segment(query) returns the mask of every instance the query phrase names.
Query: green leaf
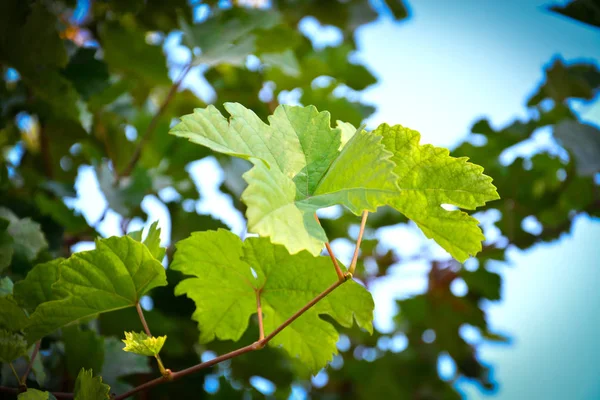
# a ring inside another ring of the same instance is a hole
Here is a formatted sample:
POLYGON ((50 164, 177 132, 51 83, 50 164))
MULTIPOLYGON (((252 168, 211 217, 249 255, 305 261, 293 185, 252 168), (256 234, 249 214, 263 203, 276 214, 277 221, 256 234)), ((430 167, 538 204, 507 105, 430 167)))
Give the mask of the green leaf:
POLYGON ((252 32, 258 29, 268 29, 277 23, 279 16, 276 12, 261 10, 245 10, 241 12, 235 9, 220 11, 202 23, 190 26, 184 19, 180 20, 181 29, 184 33, 183 42, 192 50, 198 46, 201 50, 201 54, 195 57, 194 64, 204 64, 210 66, 225 63, 235 65, 243 65, 247 56, 255 51, 255 45, 256 35, 252 32))
POLYGON ((484 238, 476 219, 459 210, 447 211, 441 206, 446 204, 471 210, 499 197, 490 177, 483 174, 483 168, 467 162, 467 157, 457 158, 449 156, 448 150, 428 145, 419 145, 420 133, 398 125, 391 127, 383 123, 374 132, 383 135, 383 142, 386 148, 394 154, 393 161, 397 164, 394 170, 398 177, 399 195, 389 204, 415 222, 427 237, 434 240, 460 262, 464 262, 469 256, 481 251, 481 242, 484 238))
POLYGON ((14 285, 12 281, 9 277, 4 277, 0 279, 0 297, 2 297, 13 294, 13 291, 14 285))
POLYGON ((107 64, 95 58, 96 48, 80 47, 71 58, 67 66, 63 71, 63 75, 71 81, 78 92, 83 98, 87 100, 93 95, 101 92, 109 86, 109 76, 107 64))
POLYGON ((0 361, 6 363, 12 362, 14 360, 26 354, 28 346, 27 343, 21 334, 15 333, 10 332, 4 329, 0 329, 0 361))
POLYGON ((58 328, 74 321, 100 313, 135 306, 143 295, 153 288, 166 285, 166 276, 162 264, 154 258, 146 246, 127 236, 122 237, 112 237, 96 241, 96 249, 74 254, 59 265, 59 279, 52 286, 53 291, 67 295, 63 299, 46 302, 39 305, 31 317, 31 323, 26 332, 29 341, 33 342, 58 328))
POLYGON ((154 356, 158 355, 164 344, 168 336, 150 337, 144 332, 136 333, 138 332, 125 332, 125 339, 121 341, 125 343, 124 351, 147 356, 154 356))
MULTIPOLYGON (((166 254, 166 249, 160 246, 160 236, 161 230, 158 226, 158 221, 155 221, 149 228, 146 237, 143 242, 150 251, 154 258, 161 262, 166 254)), ((141 230, 139 233, 139 236, 137 232, 132 232, 133 235, 129 234, 137 241, 141 241, 141 230)))
POLYGON ((381 137, 363 132, 354 136, 341 151, 340 129, 331 129, 328 112, 319 112, 313 107, 303 107, 279 106, 269 120, 270 125, 265 124, 251 111, 238 104, 226 102, 225 107, 232 117, 229 123, 216 108, 210 106, 205 109, 195 109, 193 114, 182 117, 182 121, 169 132, 175 135, 180 136, 219 152, 251 160, 255 166, 243 176, 249 185, 241 198, 248 206, 247 214, 249 230, 264 236, 270 236, 272 243, 283 244, 292 254, 305 249, 315 255, 319 254, 327 238, 324 231, 313 217, 317 209, 341 203, 357 215, 363 210, 375 211, 378 206, 385 204, 397 191, 390 153, 381 145, 381 137))
POLYGON ((290 49, 286 49, 286 50, 280 53, 265 53, 260 56, 261 60, 267 65, 271 67, 275 67, 280 69, 284 74, 294 77, 298 77, 301 73, 300 66, 294 52, 290 49))
POLYGON ((59 278, 59 265, 65 260, 62 258, 58 258, 51 261, 37 265, 27 274, 26 278, 16 283, 14 287, 14 297, 18 304, 30 312, 32 312, 41 304, 47 302, 64 298, 67 293, 62 293, 58 290, 53 290, 52 286, 59 278))
POLYGON ((12 236, 14 255, 25 259, 31 262, 36 258, 39 252, 48 247, 48 245, 39 224, 28 218, 20 218, 7 208, 0 207, 0 218, 10 221, 6 232, 12 236))
POLYGON ((90 229, 87 222, 83 216, 68 208, 61 199, 54 199, 42 193, 38 193, 35 197, 35 203, 39 210, 44 215, 49 216, 61 226, 65 229, 66 232, 73 234, 77 234, 90 229))
POLYGON ((600 28, 600 16, 598 10, 598 4, 597 0, 574 0, 564 4, 564 6, 560 5, 552 5, 549 9, 553 11, 575 20, 575 21, 582 22, 596 28, 600 28))
POLYGON ((460 277, 464 280, 468 287, 469 294, 472 294, 483 297, 489 300, 495 301, 501 299, 501 290, 502 280, 499 274, 489 271, 482 267, 480 267, 474 271, 460 270, 460 277))
POLYGON ((62 339, 64 343, 65 353, 65 362, 67 371, 72 377, 77 375, 81 368, 101 371, 103 366, 105 357, 104 352, 104 337, 91 330, 81 330, 78 326, 70 325, 62 329, 62 339))
POLYGON ((35 389, 28 388, 27 391, 20 393, 17 398, 19 400, 56 400, 56 397, 51 393, 46 391, 42 391, 35 389))
POLYGON ((0 329, 6 329, 12 332, 16 332, 22 330, 29 322, 27 315, 10 294, 6 296, 0 297, 0 329))
POLYGON ((74 396, 74 400, 106 400, 110 399, 110 387, 102 382, 102 377, 93 377, 92 370, 86 370, 82 368, 78 375, 75 383, 74 396))
POLYGON ((100 28, 99 32, 104 54, 104 59, 111 70, 124 73, 132 79, 138 79, 146 84, 157 85, 168 85, 170 82, 166 63, 166 59, 160 46, 152 45, 148 44, 145 37, 146 33, 142 30, 132 25, 124 26, 115 22, 105 22, 100 28))
MULTIPOLYGON (((247 328, 249 317, 257 312, 256 298, 259 293, 263 311, 265 334, 268 334, 338 279, 328 257, 315 257, 305 251, 291 256, 283 246, 273 245, 265 238, 250 238, 243 242, 231 232, 222 229, 215 231, 193 233, 191 237, 178 243, 177 248, 171 268, 193 276, 179 283, 175 289, 175 295, 185 294, 195 302, 197 308, 192 318, 198 322, 201 342, 205 343, 217 338, 221 340, 239 340, 247 328)), ((327 315, 344 327, 351 327, 354 319, 361 328, 372 331, 373 301, 370 294, 359 284, 351 280, 339 287, 272 339, 268 345, 284 348, 293 358, 298 358, 314 374, 327 363, 337 351, 336 344, 339 335, 334 326, 319 316, 327 315)))

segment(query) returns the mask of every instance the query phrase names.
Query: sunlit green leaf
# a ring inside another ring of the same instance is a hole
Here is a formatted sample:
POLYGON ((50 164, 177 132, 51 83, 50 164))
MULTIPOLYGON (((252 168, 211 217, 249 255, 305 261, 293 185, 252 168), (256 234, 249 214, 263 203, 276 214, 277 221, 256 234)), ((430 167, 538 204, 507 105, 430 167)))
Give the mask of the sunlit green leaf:
POLYGON ((169 132, 220 152, 251 160, 256 166, 243 176, 249 185, 241 197, 247 205, 248 226, 251 231, 270 237, 273 243, 283 244, 293 253, 306 249, 315 255, 319 253, 327 239, 323 230, 313 216, 317 209, 341 203, 358 215, 363 209, 375 211, 377 207, 386 203, 397 191, 390 154, 381 143, 381 137, 363 132, 354 136, 340 152, 340 130, 330 128, 329 113, 319 112, 313 107, 302 107, 279 106, 269 120, 269 126, 261 121, 253 112, 238 104, 227 103, 225 107, 232 117, 229 123, 212 105, 205 109, 196 109, 194 114, 182 117, 182 121, 169 132))
POLYGON ((418 132, 397 125, 392 127, 383 124, 373 132, 383 135, 385 147, 394 154, 393 159, 396 165, 394 171, 398 175, 399 195, 389 204, 416 223, 428 238, 433 239, 459 261, 464 262, 469 256, 474 255, 481 250, 481 242, 484 238, 476 219, 459 210, 448 211, 441 206, 448 205, 471 210, 488 202, 499 198, 496 188, 491 184, 492 179, 483 174, 483 168, 467 162, 467 158, 456 158, 449 156, 448 150, 428 145, 419 145, 420 137, 418 132))
POLYGON ((65 297, 65 293, 61 293, 61 291, 52 288, 53 284, 59 279, 59 265, 65 260, 62 258, 58 258, 51 261, 37 265, 27 274, 26 278, 16 283, 14 287, 14 297, 20 306, 32 312, 42 303, 54 300, 58 300, 65 297))
MULTIPOLYGON (((290 255, 284 247, 271 244, 266 238, 248 238, 244 243, 236 235, 224 230, 193 233, 191 237, 179 242, 171 268, 193 276, 181 282, 175 289, 177 295, 185 294, 195 302, 196 308, 193 318, 198 322, 201 342, 208 342, 216 338, 223 340, 238 340, 247 328, 249 317, 257 312, 257 292, 260 297, 264 318, 265 333, 268 334, 338 279, 328 257, 315 257, 306 252, 290 255)), ((343 326, 351 327, 354 319, 360 327, 370 332, 372 328, 373 301, 369 293, 360 285, 351 280, 339 287, 276 336, 269 344, 275 347, 281 346, 292 358, 297 358, 314 374, 327 363, 337 351, 336 344, 339 335, 334 326, 322 319, 319 315, 327 315, 343 326)))
POLYGON ((113 237, 96 241, 96 249, 73 254, 70 258, 60 264, 59 271, 59 278, 51 288, 67 296, 63 299, 46 302, 38 306, 31 317, 31 323, 27 330, 28 340, 34 341, 64 325, 93 315, 136 305, 142 296, 154 287, 166 285, 166 278, 163 266, 152 255, 145 245, 127 236, 123 237, 113 237))
POLYGON ((168 336, 150 337, 144 332, 136 333, 138 332, 125 332, 125 338, 123 341, 125 344, 124 351, 147 356, 156 356, 162 348, 168 336))

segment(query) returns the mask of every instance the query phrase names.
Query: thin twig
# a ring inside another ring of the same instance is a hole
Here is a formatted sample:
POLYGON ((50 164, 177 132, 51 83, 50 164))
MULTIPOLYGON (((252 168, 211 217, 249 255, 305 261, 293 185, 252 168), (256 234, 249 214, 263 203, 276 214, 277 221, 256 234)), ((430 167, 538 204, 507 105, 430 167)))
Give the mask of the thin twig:
POLYGON ((263 318, 262 307, 260 297, 261 291, 259 288, 256 292, 257 312, 259 328, 259 340, 263 340, 265 336, 264 331, 263 318))
MULTIPOLYGON (((136 309, 138 313, 140 320, 141 321, 144 328, 144 330, 149 337, 153 337, 144 316, 143 311, 139 302, 136 305, 136 309)), ((165 368, 159 355, 155 355, 155 360, 156 358, 159 368, 159 369, 162 375, 168 377, 171 373, 171 371, 165 368)))
POLYGON ((351 264, 349 269, 349 273, 352 274, 354 273, 356 266, 359 252, 362 239, 364 232, 367 219, 368 215, 368 211, 364 210, 362 214, 362 218, 359 233, 355 247, 355 249, 351 264))
POLYGON ((260 342, 264 342, 263 346, 271 340, 275 336, 285 328, 288 326, 304 313, 325 297, 334 290, 342 284, 346 282, 346 280, 351 278, 350 274, 345 275, 343 279, 338 281, 332 285, 308 303, 293 315, 285 321, 278 327, 260 342))
POLYGON ((41 340, 38 340, 36 343, 28 364, 24 373, 21 378, 21 382, 24 386, 26 383, 27 378, 30 372, 36 357, 39 351, 41 343, 41 340))
POLYGON ((144 316, 143 311, 139 302, 137 302, 136 307, 138 314, 143 326, 146 333, 149 337, 152 337, 152 335, 149 329, 149 327, 146 321, 144 316))
POLYGON ((18 383, 19 381, 20 383, 20 378, 14 367, 15 366, 11 363, 13 362, 9 362, 9 365, 18 383))
MULTIPOLYGON (((0 392, 9 393, 13 394, 18 395, 18 394, 26 391, 24 387, 23 389, 18 388, 14 388, 2 386, 0 386, 0 392)), ((71 399, 74 397, 74 393, 56 392, 50 392, 58 399, 71 399)))
POLYGON ((157 112, 153 117, 148 126, 142 135, 127 166, 119 173, 117 173, 117 179, 130 175, 140 158, 142 149, 146 142, 148 141, 157 125, 160 117, 172 99, 174 95, 180 86, 183 80, 192 67, 192 63, 190 61, 183 69, 180 74, 171 87, 165 99, 157 112))
POLYGON ((343 280, 338 281, 326 289, 284 322, 266 337, 251 344, 241 348, 217 357, 211 360, 201 363, 180 371, 173 372, 168 376, 162 376, 151 381, 145 383, 122 394, 115 397, 114 400, 122 400, 137 393, 166 382, 178 379, 214 365, 226 360, 239 356, 246 353, 261 349, 279 333, 293 322, 304 313, 325 297, 339 286, 351 278, 351 274, 346 274, 343 280))
MULTIPOLYGON (((334 266, 339 281, 343 281, 345 278, 344 279, 344 274, 341 269, 333 252, 328 241, 325 244, 326 248, 334 266)), ((315 212, 314 217, 319 224, 321 224, 319 219, 316 213, 315 212)))

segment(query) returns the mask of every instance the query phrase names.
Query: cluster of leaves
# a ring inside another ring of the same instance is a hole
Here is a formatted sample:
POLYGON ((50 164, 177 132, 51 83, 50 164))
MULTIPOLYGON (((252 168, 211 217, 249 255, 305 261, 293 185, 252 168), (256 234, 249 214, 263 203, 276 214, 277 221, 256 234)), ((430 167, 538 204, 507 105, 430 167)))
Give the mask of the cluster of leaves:
MULTIPOLYGON (((388 204, 370 217, 355 276, 368 286, 403 261, 394 251, 382 252, 373 234, 379 228, 406 222, 407 216, 461 262, 478 251, 482 237, 474 219, 460 210, 446 211, 441 205, 499 210, 501 241, 484 245, 477 270, 466 270, 455 261, 432 261, 427 293, 400 302, 395 331, 390 335, 371 330, 372 300, 364 287, 350 280, 274 338, 266 348, 200 371, 196 377, 153 388, 148 397, 186 398, 192 394, 208 398, 264 397, 252 383, 257 375, 274 383, 273 396, 286 397, 295 384, 315 398, 376 397, 457 398, 453 385, 440 379, 436 367, 439 354, 448 353, 456 362, 459 374, 491 387, 488 374, 477 357, 476 346, 465 342, 458 330, 465 324, 477 327, 488 340, 503 339, 488 331, 481 300, 499 300, 501 277, 488 269, 490 260, 502 260, 509 243, 524 249, 541 240, 553 240, 568 230, 576 213, 598 215, 597 130, 578 120, 569 108, 573 99, 592 99, 598 91, 598 70, 586 64, 566 64, 558 60, 548 69, 546 81, 528 105, 537 112, 536 117, 496 131, 483 121, 473 126, 474 135, 453 152, 458 157, 468 156, 492 177, 503 199, 484 206, 494 196, 486 177, 471 187, 482 170, 437 148, 420 145, 417 133, 404 128, 383 126, 370 133, 356 127, 375 110, 357 94, 377 80, 364 66, 349 60, 356 47, 353 31, 379 16, 367 0, 207 2, 190 6, 187 1, 94 1, 82 14, 73 1, 33 1, 7 0, 0 2, 0 213, 0 321, 1 387, 18 388, 11 367, 30 389, 19 397, 53 398, 47 391, 74 392, 76 398, 106 398, 108 391, 123 393, 157 375, 163 363, 177 372, 212 354, 225 354, 260 337, 256 299, 261 302, 266 333, 337 279, 327 257, 317 256, 325 240, 350 239, 357 212, 388 204), (189 209, 201 196, 186 166, 206 156, 213 156, 228 174, 221 189, 248 218, 248 229, 264 236, 243 241, 225 231, 223 222, 189 209), (79 171, 91 168, 109 205, 99 221, 90 221, 69 207, 79 171), (544 153, 503 164, 501 154, 548 125, 570 154, 568 159, 544 153), (163 203, 172 221, 168 248, 162 250, 157 226, 151 227, 142 242, 142 232, 129 232, 129 222, 148 219, 140 203, 149 195, 163 203), (72 254, 73 245, 95 239, 104 216, 117 214, 124 236, 98 240, 94 250, 72 254), (301 20, 337 28, 340 42, 322 48, 299 29, 301 20), (190 58, 183 66, 166 57, 163 46, 179 31, 190 58), (341 203, 350 210, 319 225, 312 217, 315 209, 341 203), (202 75, 214 95, 201 97, 186 87, 187 79, 202 75), (330 111, 337 127, 331 128, 328 115, 311 108, 277 107, 280 100, 293 94, 299 103, 330 111), (143 297, 151 300, 154 308, 144 314, 155 336, 143 332, 136 309, 143 297), (308 376, 325 365, 338 352, 329 365, 327 385, 312 384, 308 376), (543 227, 541 234, 524 232, 521 221, 534 215, 543 227), (396 335, 408 337, 408 347, 399 353, 386 344, 396 335), (466 297, 452 294, 450 284, 461 277, 469 287, 466 297), (172 131, 203 146, 166 134, 175 119, 198 108, 172 131), (335 349, 340 331, 350 344, 335 349), (426 331, 436 332, 434 342, 422 340, 426 331), (274 148, 255 142, 267 136, 274 148), (228 154, 248 159, 253 165, 237 161, 228 154), (164 196, 163 188, 173 189, 177 196, 164 196), (370 184, 354 192, 357 183, 370 184), (41 338, 39 356, 34 343, 41 338)), ((398 21, 408 14, 399 0, 380 2, 398 21)))

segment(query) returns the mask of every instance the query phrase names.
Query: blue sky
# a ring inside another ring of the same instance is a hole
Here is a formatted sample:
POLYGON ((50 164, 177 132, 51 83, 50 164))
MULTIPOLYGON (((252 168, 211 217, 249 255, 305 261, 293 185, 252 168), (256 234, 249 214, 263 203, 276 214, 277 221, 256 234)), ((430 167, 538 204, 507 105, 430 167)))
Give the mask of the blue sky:
MULTIPOLYGON (((379 77, 379 83, 365 92, 363 99, 376 105, 378 110, 368 121, 370 128, 382 122, 399 123, 420 131, 424 142, 450 147, 460 142, 476 119, 487 116, 496 128, 526 115, 525 102, 543 77, 543 68, 557 55, 569 61, 589 59, 599 62, 600 33, 544 10, 545 1, 530 0, 482 1, 419 0, 410 2, 411 20, 396 23, 385 17, 357 31, 359 50, 354 56, 366 64, 379 77)), ((509 251, 509 264, 497 265, 504 278, 502 303, 486 305, 492 327, 511 336, 512 346, 481 345, 482 359, 494 366, 494 376, 500 383, 500 389, 490 397, 501 399, 600 399, 600 382, 594 374, 596 361, 600 356, 600 345, 593 335, 600 326, 599 299, 595 294, 600 286, 600 249, 596 244, 600 236, 600 224, 585 217, 577 218, 572 232, 553 244, 539 245, 528 251, 509 251)), ((416 262, 397 268, 393 276, 381 280, 375 288, 376 326, 384 331, 390 328, 394 298, 424 291, 428 264, 416 262)), ((222 213, 224 200, 217 190, 223 175, 211 158, 190 165, 204 198, 197 208, 201 212, 222 213)), ((79 205, 90 222, 98 220, 105 204, 91 169, 82 168, 78 179, 79 205)), ((422 234, 412 227, 389 228, 381 236, 383 243, 407 255, 423 244, 422 234)), ((147 197, 142 205, 152 221, 158 218, 167 238, 170 230, 166 209, 152 197, 147 197)), ((303 30, 316 35, 319 43, 335 42, 340 36, 334 29, 323 29, 310 19, 303 22, 303 30)), ((523 151, 542 148, 557 152, 557 147, 548 132, 540 132, 523 151)), ((600 104, 577 104, 583 119, 600 124, 600 104)), ((117 215, 110 212, 99 230, 106 235, 119 234, 117 215)), ((234 232, 243 234, 244 224, 241 214, 231 211, 224 216, 234 232)), ((468 382, 460 381, 456 385, 470 398, 490 398, 468 382)), ((175 45, 179 38, 175 35, 169 38, 170 58, 184 59, 190 55, 175 45)), ((343 259, 349 255, 350 242, 334 242, 335 253, 343 259)), ((201 79, 189 79, 184 84, 207 97, 211 91, 203 91, 201 79)), ((426 246, 441 258, 446 256, 433 243, 427 241, 426 246)), ((452 364, 441 362, 442 375, 452 371, 452 364)), ((134 221, 129 229, 139 229, 145 221, 134 221)), ((465 331, 468 340, 479 341, 477 335, 465 331)), ((82 244, 78 249, 88 248, 91 244, 82 244)))

